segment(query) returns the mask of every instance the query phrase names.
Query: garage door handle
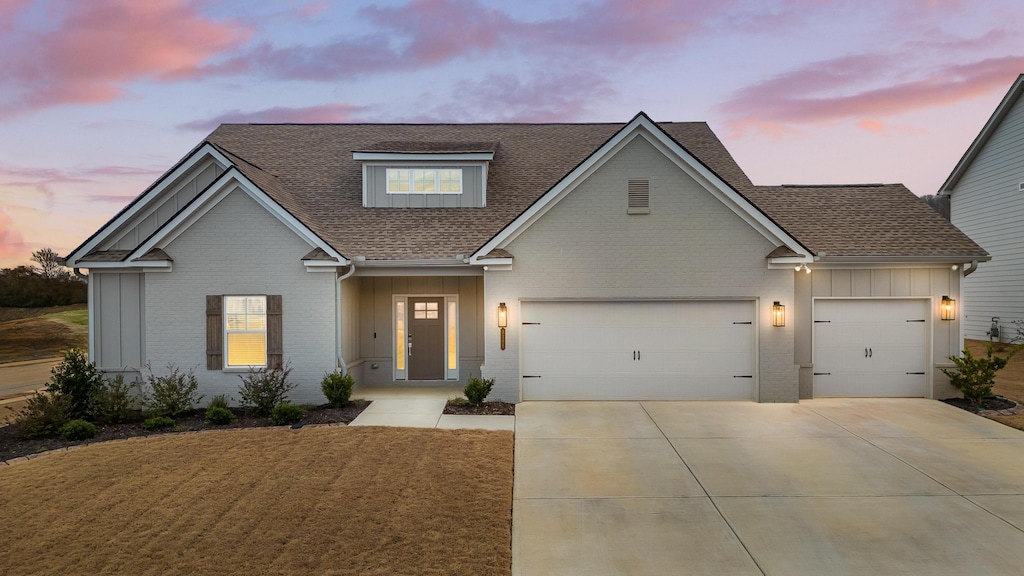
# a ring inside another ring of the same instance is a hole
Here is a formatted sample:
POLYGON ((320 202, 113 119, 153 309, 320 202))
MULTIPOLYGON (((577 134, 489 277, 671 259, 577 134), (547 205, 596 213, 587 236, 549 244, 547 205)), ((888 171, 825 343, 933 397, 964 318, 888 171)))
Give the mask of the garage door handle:
POLYGON ((753 378, 753 376, 751 375, 734 375, 733 378, 753 378))
POLYGON ((522 378, 541 378, 541 376, 539 375, 523 375, 522 378))
POLYGON ((925 375, 925 372, 906 372, 907 375, 925 375))
POLYGON ((906 322, 920 322, 922 323, 926 321, 923 319, 913 319, 911 320, 906 320, 906 322))
POLYGON ((522 322, 522 325, 541 325, 541 323, 539 322, 522 322))
POLYGON ((831 372, 813 372, 815 373, 811 373, 816 376, 819 375, 831 375, 831 372))
POLYGON ((752 323, 752 321, 736 321, 731 324, 738 325, 751 325, 752 323))

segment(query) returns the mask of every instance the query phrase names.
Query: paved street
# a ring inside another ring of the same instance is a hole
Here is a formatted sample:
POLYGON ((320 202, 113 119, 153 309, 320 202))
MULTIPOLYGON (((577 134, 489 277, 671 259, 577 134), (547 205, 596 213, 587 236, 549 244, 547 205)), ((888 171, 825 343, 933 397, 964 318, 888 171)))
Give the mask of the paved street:
POLYGON ((49 380, 51 368, 59 362, 61 358, 50 358, 39 360, 0 364, 0 400, 27 393, 45 386, 49 380))

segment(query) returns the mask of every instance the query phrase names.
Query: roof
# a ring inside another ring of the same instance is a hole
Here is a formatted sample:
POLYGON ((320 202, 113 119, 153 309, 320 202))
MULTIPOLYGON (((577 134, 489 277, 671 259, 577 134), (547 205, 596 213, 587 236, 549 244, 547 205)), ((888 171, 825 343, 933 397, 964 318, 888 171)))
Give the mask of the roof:
POLYGON ((390 142, 379 142, 361 150, 354 150, 354 152, 376 152, 417 154, 418 153, 458 153, 462 154, 481 153, 494 153, 498 148, 499 142, 452 142, 392 141, 390 142))
POLYGON ((987 258, 988 253, 902 184, 867 184, 861 185, 775 186, 754 186, 742 192, 752 201, 820 257, 958 257, 987 258))
POLYGON ((1014 82, 985 125, 961 158, 939 190, 939 194, 950 194, 956 185, 1006 116, 1016 103, 1024 91, 1024 74, 1020 74, 1014 82))

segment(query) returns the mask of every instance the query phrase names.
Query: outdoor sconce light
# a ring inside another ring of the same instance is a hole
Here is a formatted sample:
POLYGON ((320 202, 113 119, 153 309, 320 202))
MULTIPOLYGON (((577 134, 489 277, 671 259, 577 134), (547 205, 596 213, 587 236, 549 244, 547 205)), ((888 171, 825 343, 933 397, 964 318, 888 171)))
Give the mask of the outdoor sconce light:
POLYGON ((771 313, 772 311, 772 325, 775 327, 785 327, 785 306, 778 301, 775 301, 772 306, 771 313))
POLYGON ((940 306, 940 316, 941 320, 955 320, 956 305, 956 301, 947 295, 943 295, 940 306))
POLYGON ((508 310, 505 303, 501 302, 498 307, 498 313, 497 322, 500 329, 500 346, 501 350, 505 350, 506 346, 506 328, 508 324, 508 310))

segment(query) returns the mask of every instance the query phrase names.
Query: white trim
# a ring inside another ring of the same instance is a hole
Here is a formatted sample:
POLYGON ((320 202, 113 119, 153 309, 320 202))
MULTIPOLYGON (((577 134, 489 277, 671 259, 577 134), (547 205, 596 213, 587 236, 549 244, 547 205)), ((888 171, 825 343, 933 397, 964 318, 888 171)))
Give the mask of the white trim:
POLYGON ((221 295, 222 303, 223 346, 222 363, 222 370, 229 371, 244 371, 250 368, 255 367, 264 368, 268 366, 269 356, 268 344, 269 336, 269 314, 267 308, 267 295, 263 294, 230 294, 232 295, 221 295), (228 311, 227 298, 263 298, 264 306, 264 330, 230 330, 228 327, 228 311), (229 353, 228 341, 228 337, 229 333, 241 333, 245 334, 254 333, 262 333, 264 337, 264 360, 263 364, 231 365, 228 362, 229 353))
POLYGON ((809 250, 767 217, 721 179, 670 138, 667 134, 645 115, 641 113, 513 221, 473 254, 470 260, 472 264, 478 264, 479 260, 496 248, 504 248, 624 147, 638 137, 642 137, 653 145, 681 169, 700 183, 717 198, 772 243, 785 245, 795 252, 803 254, 808 263, 812 260, 809 250))
POLYGON ((494 152, 470 153, 395 153, 373 152, 353 152, 353 159, 359 161, 425 161, 429 162, 452 161, 470 161, 474 162, 485 161, 493 161, 494 152))
POLYGON ((152 271, 170 270, 173 264, 173 261, 163 260, 157 261, 130 261, 108 262, 83 262, 79 267, 91 270, 116 269, 120 272, 126 272, 133 269, 152 271))
POLYGON ((80 259, 93 251, 100 245, 108 241, 111 235, 142 212, 151 207, 153 200, 158 197, 174 182, 208 157, 212 157, 226 169, 234 165, 211 144, 206 143, 197 150, 170 173, 163 177, 128 209, 107 224, 91 239, 77 249, 67 258, 68 267, 77 267, 80 259))
POLYGON ((356 268, 354 276, 363 277, 424 276, 454 277, 469 276, 482 276, 484 271, 482 267, 472 267, 468 266, 458 267, 435 268, 419 267, 366 267, 361 265, 356 268))
MULTIPOLYGON (((870 257, 860 258, 852 257, 847 259, 841 259, 817 260, 811 264, 811 269, 853 269, 876 268, 941 268, 950 266, 954 264, 963 265, 970 262, 972 258, 968 257, 937 257, 933 259, 928 257, 902 257, 886 258, 870 257)), ((983 259, 973 258, 981 261, 987 261, 991 258, 983 259)))
POLYGON ((322 240, 308 228, 284 209, 248 179, 236 167, 231 166, 201 195, 185 209, 180 211, 148 240, 135 249, 128 257, 129 261, 142 256, 154 248, 164 248, 231 193, 237 190, 242 190, 285 225, 294 233, 313 247, 318 247, 337 260, 333 265, 350 265, 349 261, 322 240))

